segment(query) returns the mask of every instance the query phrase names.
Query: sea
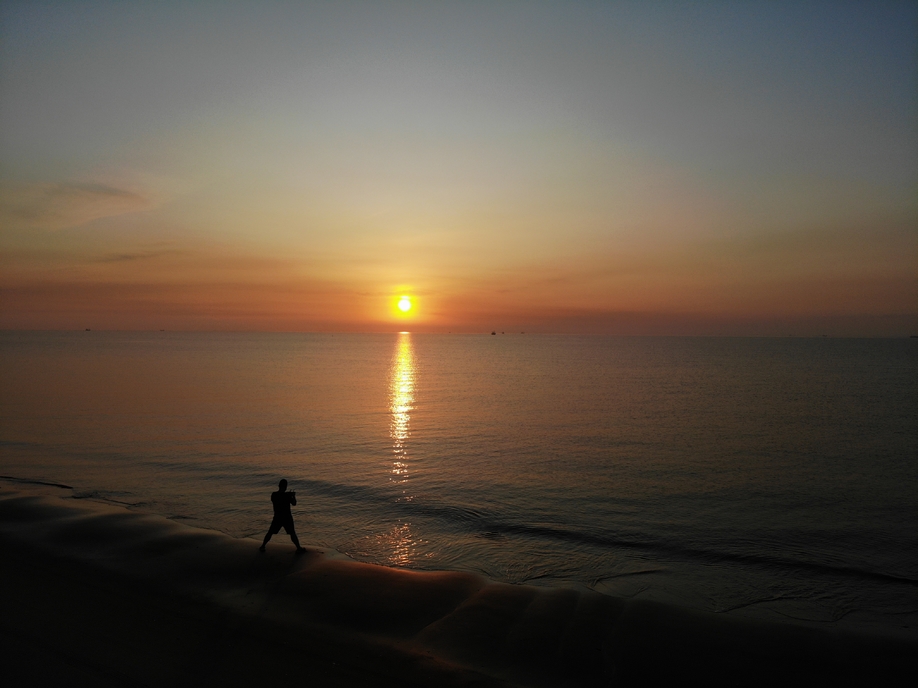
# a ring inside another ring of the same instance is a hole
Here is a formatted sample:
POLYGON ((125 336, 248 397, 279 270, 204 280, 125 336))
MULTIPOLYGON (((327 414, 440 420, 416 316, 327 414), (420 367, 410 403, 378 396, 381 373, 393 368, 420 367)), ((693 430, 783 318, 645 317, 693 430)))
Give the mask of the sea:
MULTIPOLYGON (((270 494, 284 477, 298 496, 294 514, 300 540, 367 562, 410 569, 471 571, 506 583, 572 587, 736 616, 918 637, 918 339, 605 337, 525 334, 338 334, 110 332, 0 332, 0 489, 30 482, 67 485, 76 499, 102 500, 259 543, 272 519, 270 494)), ((268 547, 292 548, 282 531, 268 547)))

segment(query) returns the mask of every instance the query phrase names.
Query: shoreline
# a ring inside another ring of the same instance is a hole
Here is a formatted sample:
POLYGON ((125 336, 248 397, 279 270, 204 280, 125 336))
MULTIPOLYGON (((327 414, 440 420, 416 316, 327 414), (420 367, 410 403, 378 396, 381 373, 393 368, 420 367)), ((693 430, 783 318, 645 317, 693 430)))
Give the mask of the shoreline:
POLYGON ((7 667, 24 679, 84 676, 87 685, 247 684, 286 672, 307 677, 314 685, 451 685, 474 686, 640 685, 696 678, 714 685, 768 685, 831 680, 841 686, 891 679, 910 665, 918 640, 732 618, 645 601, 614 598, 594 592, 497 583, 470 573, 409 571, 356 562, 315 546, 296 556, 290 543, 278 540, 262 555, 255 540, 235 538, 107 504, 63 496, 61 488, 0 484, 0 529, 3 620, 0 624, 7 667))

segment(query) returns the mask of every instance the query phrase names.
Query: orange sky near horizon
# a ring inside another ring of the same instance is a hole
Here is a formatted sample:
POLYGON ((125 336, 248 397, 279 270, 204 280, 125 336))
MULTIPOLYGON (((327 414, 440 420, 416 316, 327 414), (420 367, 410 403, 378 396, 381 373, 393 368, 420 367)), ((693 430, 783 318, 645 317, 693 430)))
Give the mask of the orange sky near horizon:
POLYGON ((526 332, 634 334, 903 336, 918 333, 918 155, 914 5, 896 2, 880 7, 794 3, 754 6, 673 4, 651 12, 640 4, 409 4, 267 4, 267 12, 237 5, 212 22, 216 4, 50 5, 10 2, 0 10, 0 328, 7 329, 526 332), (408 315, 393 307, 401 294, 414 299, 408 315))

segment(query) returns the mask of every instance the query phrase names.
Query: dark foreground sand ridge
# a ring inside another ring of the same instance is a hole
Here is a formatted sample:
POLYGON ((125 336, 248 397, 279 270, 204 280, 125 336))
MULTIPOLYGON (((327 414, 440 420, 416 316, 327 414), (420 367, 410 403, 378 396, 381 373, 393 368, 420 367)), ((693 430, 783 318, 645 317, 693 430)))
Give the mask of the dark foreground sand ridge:
POLYGON ((0 484, 0 544, 2 548, 2 657, 6 674, 22 681, 62 679, 70 685, 255 685, 288 677, 291 685, 396 686, 567 686, 653 685, 680 680, 712 685, 862 685, 894 680, 918 653, 918 640, 854 636, 835 631, 749 621, 575 590, 499 584, 468 573, 407 571, 353 562, 333 552, 313 548, 298 556, 287 541, 272 542, 266 554, 258 553, 258 543, 87 500, 74 500, 68 490, 11 488, 0 484))

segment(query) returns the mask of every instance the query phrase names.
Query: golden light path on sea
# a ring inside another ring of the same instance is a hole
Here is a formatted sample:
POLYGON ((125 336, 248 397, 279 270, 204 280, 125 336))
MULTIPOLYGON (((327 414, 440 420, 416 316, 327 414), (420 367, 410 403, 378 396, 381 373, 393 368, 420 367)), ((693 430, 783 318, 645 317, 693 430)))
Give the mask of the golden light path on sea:
MULTIPOLYGON (((397 339, 390 376, 390 432, 393 454, 389 480, 402 488, 398 501, 411 501, 412 497, 408 492, 409 478, 409 456, 407 444, 410 437, 411 412, 413 411, 416 368, 411 336, 410 332, 400 332, 397 339)), ((418 543, 409 522, 399 522, 381 538, 392 548, 388 558, 390 565, 407 566, 412 564, 414 551, 418 543)))

